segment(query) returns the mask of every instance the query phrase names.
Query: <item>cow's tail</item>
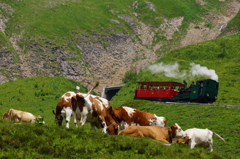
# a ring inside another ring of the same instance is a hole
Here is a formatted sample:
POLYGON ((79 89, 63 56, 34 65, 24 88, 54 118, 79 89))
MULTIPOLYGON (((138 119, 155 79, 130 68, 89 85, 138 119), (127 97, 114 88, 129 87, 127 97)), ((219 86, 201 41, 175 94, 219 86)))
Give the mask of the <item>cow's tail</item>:
POLYGON ((85 97, 87 97, 97 86, 98 88, 99 82, 99 81, 96 81, 95 85, 91 88, 85 97))
POLYGON ((216 133, 212 131, 212 133, 216 135, 224 142, 227 142, 223 139, 225 138, 223 138, 219 135, 216 133))

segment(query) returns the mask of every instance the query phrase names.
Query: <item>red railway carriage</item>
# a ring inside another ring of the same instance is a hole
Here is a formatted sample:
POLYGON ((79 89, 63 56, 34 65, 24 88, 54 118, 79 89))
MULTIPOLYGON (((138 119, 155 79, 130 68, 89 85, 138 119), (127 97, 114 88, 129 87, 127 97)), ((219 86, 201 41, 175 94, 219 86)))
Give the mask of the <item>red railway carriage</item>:
POLYGON ((154 101, 173 101, 174 95, 175 95, 179 94, 179 90, 183 88, 184 86, 184 84, 176 82, 137 82, 138 84, 138 86, 136 90, 135 91, 135 95, 134 99, 142 99, 154 101))

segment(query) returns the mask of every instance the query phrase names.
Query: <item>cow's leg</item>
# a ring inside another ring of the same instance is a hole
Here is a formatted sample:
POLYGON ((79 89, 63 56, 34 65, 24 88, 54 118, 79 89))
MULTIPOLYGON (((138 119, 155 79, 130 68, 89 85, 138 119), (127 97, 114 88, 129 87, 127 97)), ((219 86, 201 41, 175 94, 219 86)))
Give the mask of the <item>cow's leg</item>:
POLYGON ((210 140, 209 144, 210 152, 214 151, 213 150, 212 146, 213 148, 213 140, 210 140))
POLYGON ((81 125, 82 130, 83 129, 87 119, 87 115, 81 115, 80 123, 81 125))
POLYGON ((107 125, 105 121, 104 117, 99 116, 99 117, 102 122, 102 124, 103 128, 102 133, 107 134, 107 125))
POLYGON ((165 143, 169 143, 170 142, 164 139, 155 139, 165 143))
POLYGON ((72 110, 72 109, 68 107, 65 109, 66 115, 66 128, 69 128, 70 118, 71 118, 72 110))
POLYGON ((73 110, 72 112, 74 120, 74 124, 76 128, 78 127, 76 114, 73 110))
POLYGON ((192 150, 195 146, 197 144, 193 141, 190 141, 190 147, 192 150))
POLYGON ((107 134, 107 125, 105 121, 102 122, 103 128, 102 133, 107 134))

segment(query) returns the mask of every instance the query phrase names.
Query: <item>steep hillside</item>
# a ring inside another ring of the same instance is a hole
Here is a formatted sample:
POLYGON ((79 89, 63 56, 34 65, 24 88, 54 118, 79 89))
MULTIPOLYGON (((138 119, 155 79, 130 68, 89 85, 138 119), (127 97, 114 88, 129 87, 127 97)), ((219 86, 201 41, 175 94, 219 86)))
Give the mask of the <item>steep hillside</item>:
POLYGON ((113 100, 121 101, 122 100, 132 100, 134 96, 134 91, 137 86, 135 81, 176 81, 182 83, 185 79, 189 84, 193 81, 210 78, 219 81, 219 91, 218 98, 215 104, 225 104, 240 105, 240 99, 239 94, 240 82, 240 66, 239 62, 240 58, 240 33, 236 34, 214 40, 207 41, 200 43, 184 47, 170 52, 163 57, 157 60, 156 63, 146 68, 140 72, 136 78, 125 85, 125 87, 120 90, 113 100))
POLYGON ((20 1, 8 0, 2 0, 0 3, 0 50, 1 54, 0 59, 0 83, 11 81, 22 78, 37 76, 61 76, 81 82, 87 87, 96 79, 100 81, 101 84, 97 91, 101 91, 102 86, 121 83, 121 79, 129 68, 134 67, 138 70, 140 70, 171 50, 191 44, 215 38, 221 33, 220 27, 234 17, 237 13, 239 9, 239 0, 215 0, 211 1, 195 0, 197 1, 177 0, 172 1, 166 0, 151 0, 147 1, 141 0, 135 1, 129 0, 105 1, 89 0, 91 1, 76 0, 72 1, 60 0, 42 0, 41 3, 36 0, 24 0, 20 1))

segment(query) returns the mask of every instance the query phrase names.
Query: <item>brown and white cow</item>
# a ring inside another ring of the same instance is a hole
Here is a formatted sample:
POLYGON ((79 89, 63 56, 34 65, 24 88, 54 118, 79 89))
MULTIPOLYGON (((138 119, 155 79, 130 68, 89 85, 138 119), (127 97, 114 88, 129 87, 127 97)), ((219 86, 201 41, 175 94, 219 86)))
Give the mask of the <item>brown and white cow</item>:
MULTIPOLYGON (((20 122, 27 122, 34 123, 35 119, 42 119, 42 117, 40 116, 35 116, 31 113, 18 110, 13 109, 9 109, 11 110, 6 111, 3 116, 2 119, 11 121, 20 122)), ((46 122, 42 121, 43 124, 46 122)))
POLYGON ((112 135, 117 135, 118 129, 118 125, 114 120, 110 114, 108 113, 107 108, 109 104, 107 100, 103 98, 96 96, 88 94, 90 95, 86 95, 78 94, 76 96, 76 100, 81 109, 82 105, 83 107, 83 111, 81 111, 80 115, 81 117, 80 122, 82 127, 84 126, 85 122, 92 118, 98 118, 102 121, 101 123, 103 127, 103 133, 107 133, 107 132, 112 135))
POLYGON ((162 126, 162 127, 166 126, 166 122, 167 122, 165 117, 161 117, 157 116, 157 115, 131 108, 126 106, 121 106, 123 107, 109 107, 108 110, 109 113, 120 126, 120 129, 124 129, 128 127, 129 126, 137 125, 142 126, 162 126))
POLYGON ((169 127, 151 126, 130 126, 127 128, 119 132, 118 135, 123 135, 137 137, 149 137, 153 139, 161 141, 167 143, 172 143, 172 139, 176 137, 185 137, 186 135, 179 125, 176 122, 175 125, 169 127))
MULTIPOLYGON (((77 92, 73 92, 69 91, 62 95, 56 107, 56 113, 53 109, 52 111, 55 116, 56 123, 60 126, 62 125, 63 118, 64 119, 66 119, 66 128, 69 128, 70 121, 72 115, 73 117, 75 127, 78 127, 77 121, 79 120, 80 122, 81 118, 81 113, 83 113, 85 112, 87 108, 85 107, 84 106, 84 100, 79 100, 77 104, 76 96, 77 94, 80 95, 84 96, 88 94, 77 92)), ((92 117, 91 119, 90 116, 86 122, 88 122, 91 124, 91 128, 94 132, 95 130, 95 125, 98 129, 102 128, 100 119, 92 117)), ((83 127, 82 123, 81 126, 83 127)))
POLYGON ((103 127, 103 133, 107 133, 107 131, 111 134, 117 134, 117 130, 115 128, 117 124, 114 121, 111 116, 107 113, 106 108, 109 104, 108 100, 105 99, 100 97, 96 96, 90 94, 91 91, 98 86, 98 81, 93 88, 86 94, 85 93, 73 92, 68 92, 63 95, 58 103, 56 107, 56 111, 55 113, 53 109, 53 113, 55 116, 56 121, 58 125, 61 125, 62 123, 63 118, 66 118, 66 128, 69 128, 69 124, 71 116, 72 115, 74 119, 74 123, 77 128, 77 121, 80 120, 81 126, 82 127, 84 126, 85 122, 90 122, 92 130, 96 130, 94 128, 95 125, 98 129, 99 128, 103 127))
POLYGON ((71 100, 73 96, 76 96, 76 93, 74 92, 70 92, 70 91, 63 94, 58 103, 56 107, 56 113, 53 109, 52 111, 55 116, 56 123, 60 126, 62 125, 63 118, 67 119, 66 120, 66 128, 69 128, 69 124, 72 113, 73 112, 74 112, 76 108, 73 108, 72 105, 71 100))

